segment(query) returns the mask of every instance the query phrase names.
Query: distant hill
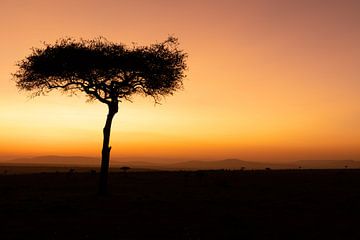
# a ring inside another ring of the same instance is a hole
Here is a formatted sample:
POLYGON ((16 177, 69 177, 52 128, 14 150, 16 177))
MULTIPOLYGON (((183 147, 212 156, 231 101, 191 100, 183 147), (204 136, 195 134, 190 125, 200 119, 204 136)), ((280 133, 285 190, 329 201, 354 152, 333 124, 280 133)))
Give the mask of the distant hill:
MULTIPOLYGON (((264 163, 258 162, 245 161, 237 159, 228 159, 216 161, 187 161, 169 164, 165 163, 153 163, 145 161, 132 161, 131 159, 111 158, 111 164, 113 167, 122 166, 127 166, 135 168, 147 168, 163 170, 199 170, 222 169, 263 169, 267 168, 276 169, 283 169, 296 168, 296 166, 285 164, 264 163)), ((19 165, 44 165, 51 166, 55 165, 60 166, 100 166, 100 159, 94 157, 72 156, 58 156, 52 155, 50 156, 43 156, 27 158, 19 158, 8 161, 7 163, 19 165)))
POLYGON ((38 164, 45 165, 97 165, 101 162, 100 161, 99 159, 94 157, 72 156, 62 156, 51 155, 47 156, 43 156, 24 158, 19 158, 13 159, 8 161, 8 163, 17 164, 34 165, 40 165, 38 164))
MULTIPOLYGON (((132 168, 140 168, 164 170, 200 170, 223 169, 264 169, 268 168, 273 169, 296 169, 300 168, 307 169, 325 169, 360 168, 360 161, 348 160, 302 160, 293 162, 281 163, 271 163, 247 161, 236 159, 228 159, 216 161, 185 161, 174 163, 166 163, 166 159, 162 159, 162 163, 156 163, 148 161, 141 161, 143 158, 111 158, 111 167, 128 166, 132 168)), ((43 156, 27 158, 17 158, 1 164, 22 165, 31 165, 54 166, 100 166, 100 158, 79 156, 61 156, 52 155, 48 156, 43 156)), ((158 159, 150 159, 155 161, 158 159)))
POLYGON ((167 168, 174 169, 180 169, 189 170, 198 169, 202 170, 219 169, 263 169, 267 168, 276 169, 284 169, 295 168, 295 166, 288 164, 277 164, 271 163, 255 162, 247 161, 236 159, 224 159, 226 160, 214 161, 192 161, 182 162, 171 164, 166 165, 167 168))
MULTIPOLYGON (((100 162, 100 158, 93 157, 75 156, 62 156, 51 155, 47 156, 42 156, 26 158, 18 158, 7 161, 7 163, 15 164, 34 165, 53 165, 68 166, 72 165, 79 166, 99 166, 101 161, 100 162)), ((142 167, 147 167, 155 164, 144 161, 132 161, 125 159, 114 158, 110 160, 112 165, 127 165, 135 167, 141 166, 142 167)))
POLYGON ((293 163, 299 167, 304 168, 310 169, 308 168, 319 169, 332 169, 339 168, 337 169, 346 168, 360 168, 360 161, 350 160, 301 160, 293 163))

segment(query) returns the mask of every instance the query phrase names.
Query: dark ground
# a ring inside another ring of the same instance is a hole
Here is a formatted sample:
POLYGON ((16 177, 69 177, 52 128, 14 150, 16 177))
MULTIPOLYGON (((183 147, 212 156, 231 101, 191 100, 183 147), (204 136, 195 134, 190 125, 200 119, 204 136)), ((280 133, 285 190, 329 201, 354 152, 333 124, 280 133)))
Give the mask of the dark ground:
POLYGON ((103 197, 96 196, 97 180, 98 176, 89 172, 69 174, 63 173, 47 173, 16 175, 0 175, 0 240, 17 239, 134 239, 299 239, 360 239, 360 170, 281 170, 259 171, 212 171, 190 172, 146 172, 110 173, 111 196, 103 197))

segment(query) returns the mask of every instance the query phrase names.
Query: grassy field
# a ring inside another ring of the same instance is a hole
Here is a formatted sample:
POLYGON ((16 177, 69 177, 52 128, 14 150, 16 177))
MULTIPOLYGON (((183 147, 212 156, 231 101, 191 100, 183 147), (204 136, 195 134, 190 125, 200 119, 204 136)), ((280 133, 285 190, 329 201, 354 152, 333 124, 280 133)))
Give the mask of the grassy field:
POLYGON ((360 170, 349 170, 281 170, 259 171, 209 171, 187 172, 136 172, 120 173, 112 172, 109 178, 111 193, 108 197, 100 197, 96 195, 98 175, 88 172, 76 172, 72 174, 61 172, 9 175, 0 175, 0 240, 15 239, 168 239, 324 239, 360 239, 360 170))

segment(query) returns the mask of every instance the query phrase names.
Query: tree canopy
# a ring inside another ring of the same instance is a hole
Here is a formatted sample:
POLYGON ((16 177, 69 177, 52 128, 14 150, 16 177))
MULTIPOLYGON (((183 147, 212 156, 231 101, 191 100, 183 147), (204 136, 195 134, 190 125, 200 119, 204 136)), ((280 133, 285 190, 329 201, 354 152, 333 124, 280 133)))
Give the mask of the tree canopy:
POLYGON ((45 94, 53 90, 58 90, 72 94, 80 92, 85 92, 90 100, 97 100, 108 105, 108 113, 103 131, 103 143, 99 190, 99 194, 107 194, 107 182, 111 147, 109 147, 111 127, 113 118, 118 111, 118 105, 123 99, 130 100, 132 95, 139 94, 153 97, 156 103, 165 95, 172 94, 183 87, 182 81, 185 76, 184 72, 187 68, 186 62, 187 54, 178 48, 178 42, 176 38, 170 37, 163 42, 153 44, 149 46, 140 46, 134 45, 129 47, 123 44, 109 42, 104 37, 91 40, 77 40, 70 38, 61 39, 52 44, 47 44, 42 48, 33 48, 31 54, 17 64, 18 70, 14 75, 15 80, 18 88, 32 92, 34 96, 45 94))
POLYGON ((123 44, 110 42, 104 38, 100 37, 92 40, 76 40, 72 38, 61 39, 52 44, 47 44, 42 48, 33 48, 31 54, 17 64, 18 70, 14 75, 18 89, 32 91, 34 96, 45 94, 55 89, 74 94, 78 92, 85 92, 91 101, 96 99, 109 105, 118 103, 124 99, 130 100, 132 95, 139 94, 153 97, 157 103, 163 96, 171 94, 175 91, 181 89, 183 85, 182 80, 185 76, 187 54, 178 48, 178 39, 170 36, 163 42, 157 43, 147 46, 127 46, 123 44))

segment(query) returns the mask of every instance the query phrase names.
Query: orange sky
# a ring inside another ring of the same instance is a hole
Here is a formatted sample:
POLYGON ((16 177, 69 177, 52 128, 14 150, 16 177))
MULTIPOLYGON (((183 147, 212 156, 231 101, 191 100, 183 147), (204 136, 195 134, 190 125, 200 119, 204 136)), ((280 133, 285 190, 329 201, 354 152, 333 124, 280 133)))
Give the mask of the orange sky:
POLYGON ((114 42, 147 44, 165 39, 171 33, 179 38, 182 47, 189 55, 188 63, 189 69, 184 91, 166 99, 162 105, 154 106, 152 99, 135 98, 133 103, 123 103, 115 119, 112 134, 112 156, 135 157, 154 157, 169 158, 171 162, 180 159, 208 159, 237 158, 248 160, 279 161, 305 159, 360 159, 360 2, 355 0, 306 0, 302 1, 280 0, 243 0, 204 1, 187 0, 177 1, 157 0, 153 1, 117 0, 64 0, 60 1, 38 0, 0 0, 0 33, 0 155, 4 159, 16 156, 33 156, 49 154, 99 156, 102 138, 102 130, 107 110, 105 105, 100 103, 85 103, 85 97, 69 97, 58 94, 28 100, 26 92, 18 93, 10 74, 16 70, 15 63, 29 54, 31 46, 40 47, 42 41, 51 42, 64 36, 91 38, 101 35, 114 42))

